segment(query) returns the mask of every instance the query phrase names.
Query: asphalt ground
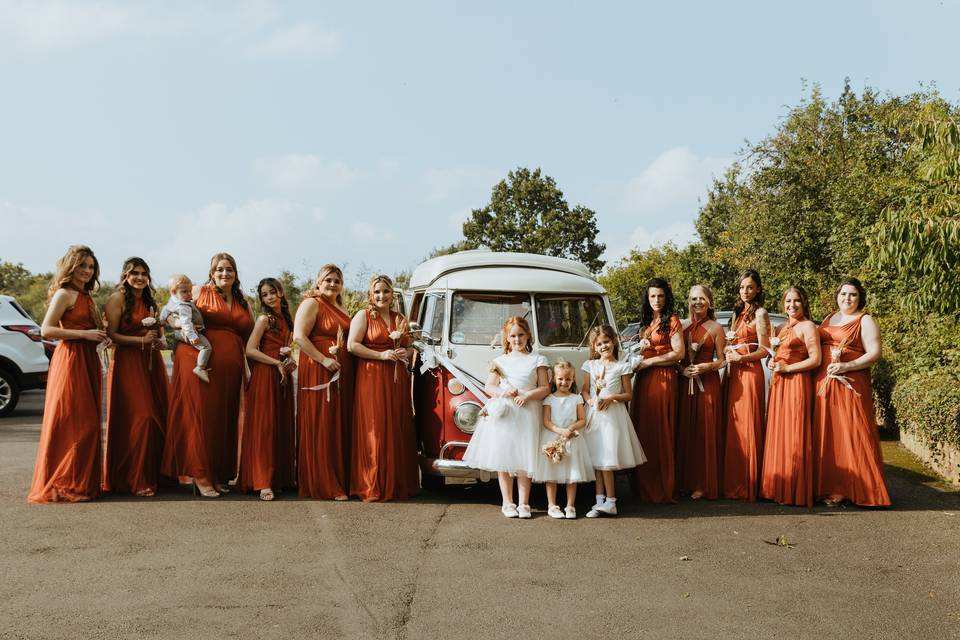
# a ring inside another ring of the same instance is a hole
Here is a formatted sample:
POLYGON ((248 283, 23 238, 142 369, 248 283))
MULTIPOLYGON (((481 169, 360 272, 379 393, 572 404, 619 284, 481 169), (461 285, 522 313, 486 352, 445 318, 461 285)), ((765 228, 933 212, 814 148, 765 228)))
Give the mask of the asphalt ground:
MULTIPOLYGON (((25 498, 31 478, 42 411, 42 392, 32 392, 0 427, 0 638, 837 638, 960 638, 960 497, 931 487, 920 474, 887 467, 893 509, 819 508, 812 510, 725 501, 684 501, 672 506, 637 505, 623 481, 617 519, 559 521, 546 517, 543 489, 535 491, 533 520, 506 520, 498 514, 499 494, 495 485, 458 486, 403 502, 380 504, 304 500, 285 494, 272 504, 235 494, 209 501, 178 487, 152 498, 111 496, 86 504, 27 505, 25 498)), ((579 513, 592 501, 592 486, 581 488, 579 513)))

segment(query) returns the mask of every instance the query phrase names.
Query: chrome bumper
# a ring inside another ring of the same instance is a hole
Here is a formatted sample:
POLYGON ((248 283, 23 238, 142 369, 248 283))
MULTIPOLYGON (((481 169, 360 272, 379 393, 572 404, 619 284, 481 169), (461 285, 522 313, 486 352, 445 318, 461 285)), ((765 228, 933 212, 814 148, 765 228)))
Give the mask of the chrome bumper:
POLYGON ((445 457, 455 447, 467 448, 468 442, 453 441, 444 444, 440 451, 438 459, 423 458, 421 462, 422 470, 426 473, 447 477, 464 478, 472 478, 487 481, 491 479, 493 474, 489 471, 477 469, 462 461, 445 457))

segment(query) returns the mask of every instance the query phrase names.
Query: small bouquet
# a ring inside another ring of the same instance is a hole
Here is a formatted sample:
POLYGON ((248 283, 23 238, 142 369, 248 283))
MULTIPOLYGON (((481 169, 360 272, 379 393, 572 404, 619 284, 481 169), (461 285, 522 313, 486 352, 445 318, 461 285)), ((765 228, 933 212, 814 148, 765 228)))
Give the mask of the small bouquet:
MULTIPOLYGON (((107 341, 98 343, 96 350, 100 359, 103 372, 108 372, 110 359, 108 349, 113 345, 109 339, 107 341)), ((99 314, 96 309, 96 303, 92 303, 94 308, 92 315, 97 329, 103 331, 109 335, 109 328, 107 318, 99 314)))
POLYGON ((569 442, 567 438, 560 435, 557 439, 542 447, 543 452, 551 463, 560 463, 569 450, 569 442))
MULTIPOLYGON (((407 334, 407 323, 405 319, 401 318, 397 323, 395 329, 389 333, 389 338, 394 342, 394 349, 398 349, 401 345, 401 341, 407 334)), ((397 382, 398 370, 398 361, 395 361, 394 370, 394 382, 397 382)))
POLYGON ((328 348, 329 355, 339 362, 339 354, 342 350, 344 345, 344 334, 342 326, 337 329, 337 331, 335 343, 328 348))
MULTIPOLYGON (((148 315, 141 320, 141 325, 149 331, 154 329, 155 327, 159 327, 159 322, 156 315, 148 315)), ((150 356, 148 362, 148 370, 152 372, 153 359, 153 353, 158 347, 159 335, 158 338, 150 342, 150 356)))
MULTIPOLYGON (((691 341, 688 345, 688 358, 690 365, 694 365, 697 354, 702 345, 702 342, 691 341)), ((688 379, 688 395, 694 395, 694 380, 702 393, 703 387, 702 382, 699 377, 695 375, 688 379)))
MULTIPOLYGON (((825 396, 827 391, 827 385, 831 380, 835 380, 839 382, 844 386, 855 393, 859 398, 861 394, 853 387, 851 378, 838 374, 828 374, 821 383, 820 387, 818 390, 818 395, 825 396)), ((832 346, 830 350, 831 364, 833 364, 841 362, 841 357, 843 353, 849 345, 849 341, 844 339, 837 345, 832 346)))
POLYGON ((599 372, 594 375, 592 380, 593 384, 593 401, 595 407, 596 405, 596 401, 602 397, 602 393, 606 388, 606 366, 603 366, 599 372))

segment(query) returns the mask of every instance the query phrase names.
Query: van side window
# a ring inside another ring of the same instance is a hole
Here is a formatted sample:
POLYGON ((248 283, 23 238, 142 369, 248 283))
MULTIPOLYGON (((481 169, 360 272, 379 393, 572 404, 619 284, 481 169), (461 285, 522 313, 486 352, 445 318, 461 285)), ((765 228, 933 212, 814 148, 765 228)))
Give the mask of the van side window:
POLYGON ((442 342, 445 314, 445 294, 428 294, 424 301, 423 322, 421 326, 426 330, 425 341, 429 344, 436 345, 442 342))
POLYGON ((543 346, 576 346, 582 343, 590 329, 600 324, 609 324, 602 298, 598 296, 587 295, 537 294, 536 299, 537 324, 540 342, 543 346))

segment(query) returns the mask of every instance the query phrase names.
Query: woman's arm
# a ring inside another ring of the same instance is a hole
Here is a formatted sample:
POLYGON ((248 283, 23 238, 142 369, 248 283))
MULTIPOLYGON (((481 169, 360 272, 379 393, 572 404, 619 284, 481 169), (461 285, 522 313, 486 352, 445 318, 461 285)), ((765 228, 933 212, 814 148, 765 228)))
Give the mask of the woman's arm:
POLYGON ((263 353, 259 348, 263 336, 269 325, 269 318, 265 315, 261 315, 256 320, 252 331, 246 343, 245 353, 248 358, 260 363, 275 366, 280 366, 282 361, 271 357, 263 353))
POLYGON ((550 394, 549 380, 546 366, 541 366, 537 368, 537 382, 538 386, 526 392, 518 394, 516 398, 516 402, 520 407, 528 400, 541 400, 550 394))
POLYGON ((367 325, 366 310, 360 310, 354 317, 351 322, 347 344, 348 351, 356 356, 366 359, 376 360, 395 361, 399 360, 394 349, 390 349, 383 351, 377 351, 362 344, 362 340, 367 330, 367 325))
POLYGON ((683 357, 685 345, 682 331, 678 330, 671 335, 671 351, 659 356, 643 359, 636 368, 637 371, 650 367, 659 366, 671 366, 681 361, 683 357))
POLYGON ((124 296, 123 292, 117 291, 110 296, 106 304, 105 309, 107 320, 107 326, 106 330, 108 335, 114 343, 118 345, 135 346, 143 347, 148 346, 157 339, 159 333, 155 330, 150 330, 143 336, 133 336, 121 334, 119 330, 123 308, 124 296))
POLYGON ((741 354, 733 350, 727 357, 727 361, 745 363, 759 361, 768 356, 769 354, 764 347, 769 348, 770 343, 769 338, 769 315, 765 308, 761 307, 755 311, 755 324, 758 338, 757 341, 761 346, 746 354, 741 354))
POLYGON ((864 354, 853 360, 845 362, 831 364, 828 368, 828 373, 839 374, 846 372, 867 369, 882 357, 882 345, 878 326, 871 316, 864 314, 861 323, 861 335, 865 350, 864 354), (832 372, 830 368, 836 368, 832 372))
MULTIPOLYGON (((51 300, 41 325, 41 336, 48 339, 75 340, 79 339, 97 342, 106 342, 109 338, 105 331, 97 329, 81 330, 59 328, 59 323, 64 313, 76 303, 79 293, 65 288, 61 288, 55 292, 51 300)), ((98 312, 95 308, 94 313, 98 312)))
POLYGON ((297 310, 294 320, 293 337, 300 350, 312 360, 323 366, 331 372, 340 369, 339 361, 320 352, 310 339, 309 334, 316 321, 319 310, 319 304, 315 299, 308 297, 302 301, 297 310))

